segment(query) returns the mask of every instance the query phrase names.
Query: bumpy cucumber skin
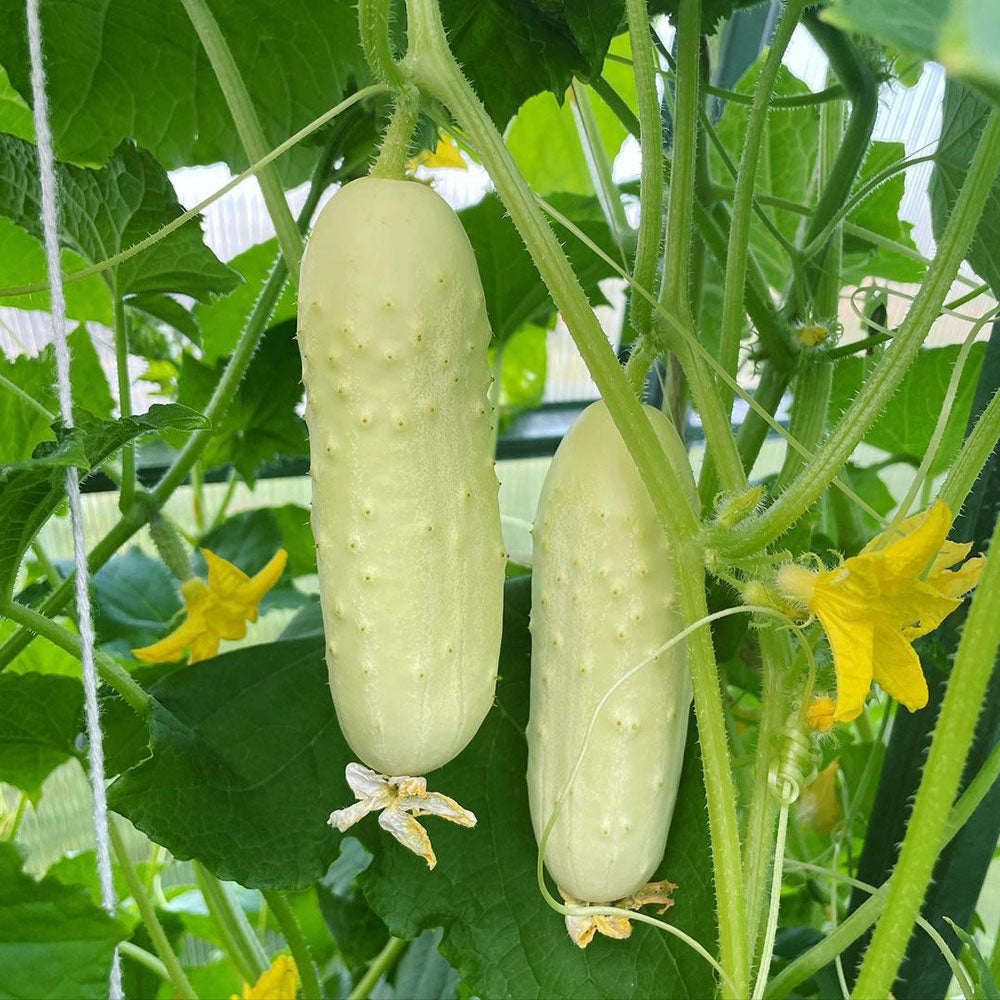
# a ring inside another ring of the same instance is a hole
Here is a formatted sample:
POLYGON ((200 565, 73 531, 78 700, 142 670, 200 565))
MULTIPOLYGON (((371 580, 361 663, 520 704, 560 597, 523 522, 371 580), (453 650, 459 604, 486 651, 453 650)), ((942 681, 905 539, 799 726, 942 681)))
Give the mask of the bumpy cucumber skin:
POLYGON ((306 392, 313 489, 312 514, 331 690, 343 734, 362 762, 386 775, 422 775, 448 762, 471 741, 493 701, 499 653, 505 561, 492 450, 487 350, 490 334, 481 283, 471 246, 457 216, 434 191, 416 182, 363 177, 345 186, 324 206, 309 240, 301 270, 298 333, 306 392))
MULTIPOLYGON (((603 401, 587 408, 561 443, 545 479, 535 522, 531 617, 532 639, 531 704, 527 736, 529 800, 535 833, 539 841, 574 768, 596 705, 617 679, 682 629, 674 604, 675 584, 669 542, 641 480, 603 401)), ((661 860, 676 797, 692 697, 683 641, 633 676, 606 703, 594 729, 580 772, 553 828, 546 849, 546 865, 563 893, 584 902, 604 903, 625 898, 647 882, 661 860)), ((647 405, 645 411, 677 468, 688 468, 682 445, 667 418, 647 405)), ((678 497, 678 503, 695 503, 694 480, 689 481, 689 495, 678 497)))

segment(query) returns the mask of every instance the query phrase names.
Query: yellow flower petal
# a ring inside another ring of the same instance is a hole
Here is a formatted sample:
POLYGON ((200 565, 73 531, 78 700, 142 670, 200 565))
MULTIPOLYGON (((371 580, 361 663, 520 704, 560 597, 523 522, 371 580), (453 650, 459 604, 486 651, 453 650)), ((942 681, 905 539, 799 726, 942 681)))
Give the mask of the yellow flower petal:
POLYGON ((440 168, 467 169, 467 165, 458 148, 448 136, 440 136, 436 147, 434 151, 425 150, 412 160, 413 165, 421 165, 432 168, 440 168))
MULTIPOLYGON (((879 550, 885 561, 885 568, 889 575, 904 579, 912 579, 920 575, 936 557, 945 540, 951 524, 951 514, 946 505, 938 502, 928 510, 903 521, 897 530, 903 534, 892 539, 879 550)), ((864 548, 863 552, 869 553, 874 542, 884 538, 884 533, 864 548)))
POLYGON ((248 576, 236 566, 223 558, 218 556, 207 548, 203 548, 202 552, 208 567, 208 580, 209 588, 215 596, 232 593, 249 580, 248 576))
MULTIPOLYGON (((969 560, 956 570, 940 570, 936 572, 932 571, 927 582, 939 591, 949 597, 957 599, 963 596, 977 585, 985 562, 985 557, 980 555, 969 560)), ((967 550, 971 550, 971 546, 961 546, 967 550)))
POLYGON ((814 700, 807 709, 806 722, 810 729, 816 732, 823 733, 829 732, 834 726, 837 707, 836 701, 827 697, 821 697, 814 700))
MULTIPOLYGON (((270 968, 264 971, 253 986, 245 983, 242 992, 242 1000, 295 1000, 298 978, 298 973, 294 962, 288 955, 280 955, 275 958, 270 968)), ((234 993, 229 1000, 241 1000, 234 993)))
POLYGON ((268 563, 239 589, 239 597, 246 605, 252 606, 256 614, 256 607, 264 596, 273 588, 283 574, 287 561, 287 552, 280 548, 268 563))
POLYGON ((169 663, 180 659, 185 651, 195 643, 204 632, 205 628, 204 622, 197 616, 185 620, 179 627, 162 639, 152 645, 132 650, 133 655, 144 662, 155 663, 169 663))
POLYGON ((874 669, 873 658, 874 626, 869 622, 848 620, 831 614, 825 607, 816 611, 831 644, 837 678, 837 709, 835 715, 836 721, 850 721, 860 715, 872 682, 874 669))
POLYGON ((911 712, 924 707, 928 700, 928 690, 919 659, 909 642, 897 630, 879 626, 875 631, 874 679, 884 691, 907 707, 911 712))
POLYGON ((191 642, 190 650, 189 663, 194 663, 213 658, 218 654, 220 643, 219 635, 213 631, 206 629, 191 642))

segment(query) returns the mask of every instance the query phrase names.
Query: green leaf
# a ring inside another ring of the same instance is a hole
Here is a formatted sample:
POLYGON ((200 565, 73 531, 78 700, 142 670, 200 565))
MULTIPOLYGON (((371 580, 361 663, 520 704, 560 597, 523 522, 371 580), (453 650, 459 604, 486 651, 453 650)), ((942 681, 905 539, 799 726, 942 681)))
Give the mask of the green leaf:
MULTIPOLYGON (((554 313, 555 307, 520 237, 497 195, 490 194, 477 204, 459 213, 475 253, 484 289, 487 309, 494 335, 500 342, 505 340, 527 323, 546 324, 554 313)), ((556 194, 547 199, 554 207, 568 218, 614 260, 618 252, 596 198, 576 195, 556 194)), ((604 304, 606 300, 597 282, 616 273, 574 236, 556 223, 554 227, 592 304, 604 304)))
MULTIPOLYGON (((758 164, 757 190, 809 205, 814 199, 813 184, 817 155, 819 113, 815 105, 804 108, 771 110, 758 164)), ((790 274, 790 264, 780 245, 755 215, 751 227, 751 245, 771 286, 780 289, 784 287, 790 274)), ((732 161, 739 164, 750 108, 742 104, 727 101, 716 130, 732 161)), ((793 241, 802 223, 802 215, 775 209, 764 208, 786 239, 793 241)), ((809 93, 809 88, 785 67, 780 67, 773 92, 776 96, 787 96, 809 93)), ((741 94, 753 94, 763 63, 762 56, 740 79, 734 89, 741 94)), ((709 145, 709 156, 713 175, 727 185, 736 184, 713 145, 709 145)))
MULTIPOLYGON (((30 397, 34 405, 8 386, 0 384, 0 426, 5 429, 0 441, 0 463, 18 462, 27 460, 40 442, 53 439, 52 420, 59 407, 55 386, 56 378, 55 352, 53 345, 48 345, 35 357, 21 356, 8 363, 0 354, 0 375, 30 397)), ((68 336, 71 359, 70 370, 74 408, 104 419, 111 417, 114 404, 103 369, 85 326, 81 325, 68 336)))
POLYGON ((464 0, 442 0, 442 16, 454 55, 462 66, 497 126, 502 130, 525 99, 544 90, 552 91, 560 102, 574 76, 587 81, 600 72, 611 39, 618 32, 624 9, 624 0, 496 0, 490 3, 469 3, 464 0))
POLYGON ((21 96, 11 85, 6 70, 0 65, 0 132, 10 134, 34 143, 35 137, 32 113, 31 109, 21 96))
POLYGON ((114 947, 130 933, 122 922, 111 917, 91 901, 88 890, 82 886, 68 886, 48 876, 37 882, 21 871, 21 857, 14 844, 0 842, 0 996, 62 999, 68 997, 97 1000, 107 996, 109 973, 114 947))
MULTIPOLYGON (((4 287, 17 287, 47 282, 47 269, 43 247, 36 238, 0 213, 0 265, 4 287)), ((65 285, 67 317, 76 321, 92 320, 110 326, 112 322, 111 298, 109 288, 98 274, 65 285)), ((51 305, 48 292, 0 298, 0 305, 12 308, 48 311, 51 305)), ((63 249, 61 257, 63 273, 72 273, 86 266, 87 262, 74 252, 63 249)))
MULTIPOLYGON (((60 192, 60 244, 92 263, 98 263, 135 244, 183 212, 164 169, 147 153, 126 142, 117 148, 108 164, 97 171, 57 163, 57 181, 60 192)), ((120 264, 113 270, 119 294, 173 292, 186 294, 198 299, 235 287, 239 279, 204 245, 199 222, 193 220, 144 251, 120 264)), ((41 239, 41 193, 36 150, 29 142, 0 134, 0 211, 37 239, 41 239)))
POLYGON ((862 33, 907 52, 941 63, 949 74, 980 86, 995 98, 1000 97, 1000 29, 994 4, 989 0, 881 0, 877 4, 865 0, 836 0, 824 12, 824 19, 846 31, 862 33))
MULTIPOLYGON (((926 265, 896 251, 874 246, 858 236, 844 234, 845 259, 842 280, 843 284, 861 284, 865 277, 879 277, 891 280, 916 283, 922 280, 926 265)), ((905 173, 899 172, 883 183, 848 215, 849 221, 916 250, 911 235, 913 224, 899 220, 899 211, 905 187, 905 173)), ((880 172, 906 158, 904 143, 876 141, 870 145, 855 184, 855 190, 880 172)))
POLYGON ((393 985, 397 998, 418 997, 424 1000, 453 1000, 458 996, 459 975, 438 952, 437 947, 441 939, 441 930, 425 931, 408 945, 395 971, 393 985))
MULTIPOLYGON (((523 104, 505 135, 506 145, 534 190, 542 194, 557 191, 586 195, 595 193, 570 101, 558 101, 552 93, 545 92, 532 97, 523 104)), ((600 98, 590 92, 591 103, 598 126, 599 137, 612 164, 627 134, 623 125, 600 98)), ((609 59, 605 64, 603 75, 635 111, 636 105, 634 74, 630 66, 609 59)), ((632 53, 626 33, 614 40, 609 51, 629 59, 632 53)))
POLYGON ((942 918, 948 923, 961 942, 968 960, 965 964, 970 968, 976 1000, 1000 1000, 1000 990, 987 961, 980 950, 973 936, 948 917, 942 918))
MULTIPOLYGON (((537 888, 535 870, 537 851, 529 815, 525 779, 527 752, 523 729, 527 722, 530 661, 529 611, 530 577, 509 581, 505 587, 504 634, 496 708, 489 715, 472 743, 457 759, 435 772, 433 786, 474 811, 480 821, 475 831, 438 823, 430 832, 439 864, 431 873, 419 858, 397 849, 372 821, 357 828, 375 850, 375 860, 360 878, 368 900, 396 936, 415 937, 422 929, 445 926, 440 952, 459 973, 464 983, 479 996, 586 998, 633 996, 706 997, 714 992, 714 973, 704 960, 675 938, 647 925, 636 924, 628 941, 597 940, 583 952, 569 940, 562 917, 548 908, 537 888)), ((710 853, 701 769, 693 724, 666 854, 657 876, 677 882, 676 903, 666 918, 712 950, 715 936, 710 853)))
MULTIPOLYGON (((990 103, 956 80, 949 80, 945 89, 942 130, 937 152, 937 163, 931 179, 930 192, 934 234, 936 239, 941 239, 991 108, 990 103)), ((989 283, 995 294, 1000 295, 1000 177, 993 184, 966 258, 978 274, 989 283)))
MULTIPOLYGON (((203 454, 202 461, 208 468, 231 463, 249 485, 253 483, 260 464, 279 456, 292 457, 308 454, 304 422, 295 410, 302 398, 301 363, 295 340, 295 322, 289 321, 269 329, 264 336, 232 403, 216 424, 213 438, 203 454)), ((178 401, 197 409, 205 409, 221 375, 225 362, 208 365, 186 353, 182 362, 178 385, 178 401)))
POLYGON ((529 323, 511 336, 503 346, 499 402, 501 432, 521 413, 540 404, 544 395, 547 367, 547 330, 529 323))
POLYGON ((165 428, 193 429, 205 426, 205 419, 184 405, 154 405, 146 414, 109 422, 87 416, 69 431, 56 424, 56 442, 42 442, 31 461, 0 465, 0 594, 9 595, 24 553, 41 527, 55 511, 65 494, 66 467, 75 466, 85 473, 95 468, 127 442, 149 432, 162 432, 165 428))
POLYGON ((197 346, 202 346, 201 333, 195 316, 176 300, 165 294, 144 294, 131 296, 128 305, 147 317, 162 323, 181 333, 197 346))
POLYGON ((94 596, 95 626, 101 643, 123 640, 117 644, 125 650, 148 645, 156 641, 182 607, 176 580, 162 562, 147 555, 140 548, 132 547, 127 552, 111 559, 92 577, 94 596))
MULTIPOLYGON (((959 344, 921 350, 897 391, 865 437, 865 442, 892 454, 899 455, 919 462, 927 449, 937 420, 941 414, 946 389, 960 349, 959 344)), ((930 470, 932 475, 948 468, 960 448, 985 351, 985 344, 974 344, 963 369, 956 395, 939 448, 930 470)), ((831 422, 836 420, 853 399, 877 358, 850 357, 838 362, 835 370, 830 406, 831 422)))
POLYGON ((250 646, 175 672, 149 688, 154 700, 151 719, 152 756, 118 778, 109 791, 110 805, 179 859, 198 858, 216 875, 252 887, 303 888, 322 876, 337 854, 338 835, 326 824, 330 812, 350 796, 342 774, 352 756, 338 729, 328 686, 322 638, 250 646))
MULTIPOLYGON (((23 674, 27 673, 60 675, 73 678, 80 678, 80 664, 78 659, 43 637, 38 636, 4 668, 3 674, 23 674)), ((18 630, 19 626, 8 619, 0 620, 0 642, 4 642, 18 630)))
POLYGON ((385 944, 389 935, 384 923, 366 903, 357 884, 358 876, 371 864, 372 856, 355 837, 347 836, 341 842, 341 852, 317 887, 320 908, 346 964, 353 969, 364 965, 376 956, 385 944))
MULTIPOLYGON (((182 5, 151 0, 48 0, 41 9, 42 33, 48 52, 60 54, 46 63, 51 120, 58 158, 87 165, 103 164, 122 139, 133 139, 168 168, 225 161, 235 173, 249 165, 219 84, 182 5)), ((247 87, 269 146, 273 147, 344 98, 352 81, 369 82, 358 42, 356 9, 348 0, 313 3, 308 0, 287 0, 279 5, 265 0, 213 0, 211 8, 247 87)), ((30 93, 28 56, 23 5, 15 0, 0 3, 0 58, 17 90, 26 98, 30 93)), ((299 145, 275 164, 289 184, 305 180, 316 157, 316 147, 299 145)))
POLYGON ((0 779, 21 789, 37 804, 42 784, 49 773, 76 753, 74 741, 78 731, 77 720, 83 704, 83 691, 79 680, 54 674, 14 673, 5 672, 0 675, 0 779))
MULTIPOLYGON (((725 18, 729 18, 736 10, 756 4, 759 0, 705 0, 701 6, 702 14, 702 22, 701 29, 704 34, 713 34, 720 21, 725 18)), ((668 14, 674 24, 679 13, 680 0, 651 0, 649 7, 651 14, 668 14)))
MULTIPOLYGON (((278 256, 277 242, 274 238, 255 245, 230 260, 227 265, 242 275, 243 283, 225 295, 195 306, 194 316, 202 332, 203 344, 202 361, 212 363, 231 354, 278 256)), ((290 283, 286 283, 272 313, 271 324, 275 325, 296 316, 295 289, 290 283)))

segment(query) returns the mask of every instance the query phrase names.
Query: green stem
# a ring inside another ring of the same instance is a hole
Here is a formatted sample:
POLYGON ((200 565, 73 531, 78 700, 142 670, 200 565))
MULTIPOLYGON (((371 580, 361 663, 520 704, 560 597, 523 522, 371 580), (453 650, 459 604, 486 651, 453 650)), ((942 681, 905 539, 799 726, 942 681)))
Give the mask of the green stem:
MULTIPOLYGON (((192 434, 152 492, 143 496, 146 502, 134 504, 96 545, 88 557, 89 572, 94 573, 116 553, 147 521, 152 512, 161 508, 186 477, 213 436, 218 419, 229 407, 267 325, 283 285, 286 268, 283 260, 279 258, 256 302, 242 334, 205 411, 209 426, 192 434)), ((299 227, 306 229, 324 188, 336 149, 329 145, 318 161, 307 196, 298 220, 299 227)), ((46 616, 58 613, 73 597, 75 574, 70 573, 47 597, 39 608, 46 616)), ((0 649, 0 671, 29 644, 31 635, 22 629, 9 638, 0 649)))
POLYGON ((196 535, 200 537, 205 532, 205 514, 204 481, 203 471, 200 462, 195 462, 192 467, 190 476, 192 509, 196 535))
POLYGON ((626 261, 626 240, 632 235, 619 191, 613 180, 613 165, 604 146, 588 92, 585 86, 574 80, 571 85, 570 104, 581 148, 598 200, 623 263, 626 261))
POLYGON ((153 904, 130 858, 119 827, 119 821, 112 816, 109 828, 110 837, 116 860, 138 910, 154 948, 162 961, 164 968, 177 996, 190 1000, 197 1000, 197 996, 158 918, 153 904))
MULTIPOLYGON (((127 320, 124 301, 117 289, 117 278, 113 285, 113 326, 119 406, 119 416, 124 419, 132 415, 130 380, 128 370, 128 339, 127 320)), ((136 483, 136 464, 135 441, 129 441, 122 447, 122 477, 120 487, 119 508, 125 514, 134 503, 136 483)))
POLYGON ((1000 639, 1000 521, 995 528, 985 566, 964 627, 904 840, 893 875, 884 913, 875 931, 855 985, 854 995, 860 998, 888 995, 903 956, 944 839, 948 812, 955 798, 989 680, 995 666, 1000 639))
POLYGON ((788 636, 774 628, 765 628, 760 631, 759 638, 762 663, 761 708, 754 768, 754 785, 747 817, 744 848, 744 879, 747 914, 748 941, 752 954, 756 951, 765 904, 768 878, 772 863, 775 823, 778 813, 778 804, 770 789, 769 774, 788 713, 786 686, 791 660, 791 646, 788 636))
POLYGON ((914 360, 942 304, 979 221, 994 178, 1000 168, 1000 111, 994 109, 986 125, 933 262, 906 317, 883 356, 840 421, 788 488, 763 515, 715 540, 719 550, 729 555, 749 554, 764 548, 802 515, 837 475, 896 389, 914 360))
MULTIPOLYGON (((154 955, 130 941, 121 941, 118 945, 118 950, 121 955, 132 959, 142 965, 165 982, 172 982, 169 972, 165 964, 154 955)), ((191 995, 178 992, 177 996, 189 996, 191 995)))
MULTIPOLYGON (((626 0, 626 12, 631 47, 638 105, 639 140, 641 157, 640 180, 640 212, 637 246, 632 276, 640 286, 649 289, 653 287, 661 244, 664 185, 663 136, 661 113, 656 87, 655 51, 649 29, 649 14, 646 0, 626 0)), ((649 337, 652 314, 651 304, 632 289, 630 298, 631 322, 638 338, 649 337)))
MULTIPOLYGON (((798 985, 820 970, 862 936, 878 919, 884 909, 892 879, 890 876, 869 898, 829 935, 816 945, 794 959, 769 985, 764 996, 769 1000, 780 1000, 798 985)), ((971 817, 1000 777, 1000 742, 993 749, 980 770, 968 785, 951 810, 942 845, 942 849, 953 839, 971 817)))
POLYGON ((391 25, 392 5, 391 0, 358 0, 358 21, 360 40, 367 62, 378 79, 396 89, 402 89, 405 79, 396 61, 391 42, 391 25))
POLYGON ((948 473, 937 498, 945 503, 956 517, 1000 439, 1000 390, 992 397, 969 434, 948 473))
POLYGON ((693 511, 674 499, 684 494, 678 477, 669 464, 643 410, 629 388, 620 365, 558 241, 493 124, 450 53, 435 0, 407 0, 410 47, 405 63, 420 87, 441 100, 450 109, 476 149, 569 330, 650 493, 658 514, 675 539, 691 538, 698 527, 693 511))
POLYGON ((62 579, 57 569, 48 556, 39 540, 37 538, 31 543, 31 548, 50 586, 54 587, 59 585, 62 579))
MULTIPOLYGON (((83 656, 80 636, 67 630, 51 619, 28 607, 13 600, 9 600, 0 605, 0 615, 6 616, 34 634, 42 636, 79 659, 83 656)), ((125 700, 141 717, 149 711, 152 699, 124 668, 105 653, 95 649, 94 657, 99 677, 122 696, 125 700)))
POLYGON ((275 890, 262 890, 264 898, 274 916, 288 944, 297 967, 302 986, 303 997, 307 1000, 321 1000, 322 991, 310 950, 296 918, 283 894, 275 890))
POLYGON ((399 180, 404 180, 413 133, 417 120, 419 108, 418 95, 411 87, 397 93, 391 117, 383 136, 378 157, 371 171, 371 176, 399 180))
POLYGON ((692 233, 692 208, 695 196, 700 70, 701 24, 701 0, 679 0, 676 42, 676 89, 672 135, 671 171, 666 227, 664 271, 660 295, 660 302, 683 319, 688 313, 688 267, 692 233))
MULTIPOLYGON (((741 893, 732 889, 743 884, 742 867, 736 801, 718 672, 710 632, 700 628, 687 638, 687 646, 707 799, 712 849, 721 963, 732 982, 732 994, 724 989, 724 995, 742 998, 748 994, 750 969, 745 906, 741 893)), ((707 614, 702 553, 690 546, 677 546, 675 561, 679 590, 679 606, 686 625, 702 620, 707 614)))
POLYGON ((364 975, 350 994, 348 1000, 366 1000, 381 977, 391 969, 400 954, 409 942, 405 940, 391 936, 383 949, 372 961, 364 975))
POLYGON ((249 924, 245 915, 232 898, 224 885, 197 860, 193 860, 192 864, 197 883, 226 951, 238 973, 245 982, 252 985, 269 966, 268 958, 249 924))
POLYGON ((223 523, 225 519, 239 480, 238 474, 234 468, 230 470, 227 480, 226 489, 210 526, 210 530, 213 530, 223 523))
MULTIPOLYGON (((251 164, 267 155, 269 148, 250 96, 225 37, 205 0, 181 0, 205 51, 225 98, 248 159, 251 164)), ((258 178, 265 203, 276 233, 278 244, 293 281, 297 282, 298 270, 303 250, 303 240, 287 203, 280 177, 276 168, 269 166, 261 171, 258 178)))
MULTIPOLYGON (((727 372, 735 378, 738 367, 739 348, 744 316, 744 292, 747 275, 747 259, 751 234, 752 210, 757 170, 770 99, 785 50, 798 23, 805 0, 789 0, 783 12, 756 85, 753 102, 748 118, 734 197, 726 263, 721 324, 720 361, 727 372)), ((728 386, 720 385, 725 411, 731 413, 733 396, 728 386)))

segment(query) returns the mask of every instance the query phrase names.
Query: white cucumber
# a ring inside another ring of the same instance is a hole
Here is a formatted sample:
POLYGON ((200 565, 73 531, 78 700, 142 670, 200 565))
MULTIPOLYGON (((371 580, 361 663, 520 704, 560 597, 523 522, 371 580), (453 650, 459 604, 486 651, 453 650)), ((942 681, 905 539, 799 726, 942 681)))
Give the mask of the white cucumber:
POLYGON ((471 246, 457 216, 432 189, 416 182, 368 177, 346 185, 324 206, 310 237, 301 270, 298 333, 306 392, 313 489, 312 522, 316 545, 330 685, 343 736, 365 764, 386 775, 422 775, 447 763, 471 741, 493 701, 499 653, 505 561, 492 452, 487 351, 490 333, 480 278, 471 246))
MULTIPOLYGON (((528 733, 528 783, 532 822, 539 841, 575 768, 595 709, 614 683, 682 629, 675 603, 676 584, 669 542, 645 488, 603 401, 588 406, 559 446, 544 483, 535 522, 531 616, 532 638, 531 703, 528 733)), ((576 778, 560 810, 546 845, 546 865, 563 894, 583 903, 605 903, 629 897, 648 881, 663 856, 681 770, 692 691, 682 641, 631 677, 610 697, 599 715, 576 778)), ((694 504, 696 495, 683 446, 668 419, 647 405, 643 408, 676 469, 686 471, 688 494, 677 497, 677 504, 694 504)))

